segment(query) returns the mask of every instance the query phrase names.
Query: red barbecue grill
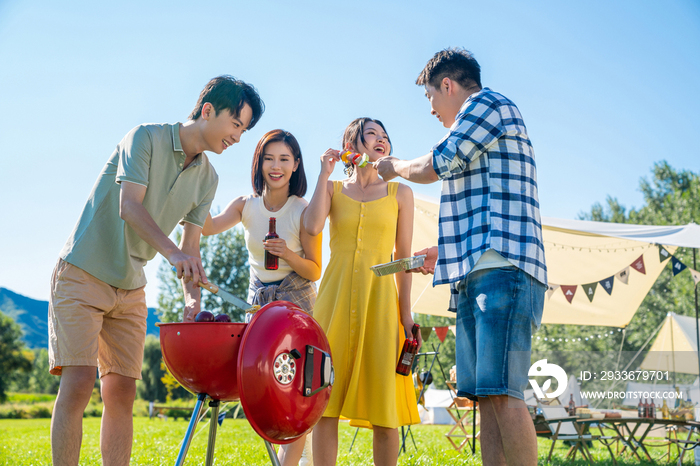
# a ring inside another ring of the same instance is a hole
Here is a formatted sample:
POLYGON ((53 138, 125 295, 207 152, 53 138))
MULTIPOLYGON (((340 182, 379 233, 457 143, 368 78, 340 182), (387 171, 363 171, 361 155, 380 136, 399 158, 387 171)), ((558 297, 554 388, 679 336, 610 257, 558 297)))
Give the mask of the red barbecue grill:
POLYGON ((213 464, 215 440, 220 401, 239 401, 252 427, 263 439, 273 465, 280 465, 271 443, 287 445, 311 430, 322 415, 328 403, 334 376, 328 340, 317 322, 293 303, 277 300, 261 308, 248 324, 210 322, 188 323, 164 323, 159 325, 161 347, 164 360, 173 377, 190 392, 198 396, 175 466, 183 464, 206 398, 210 398, 211 416, 206 461, 207 466, 213 464))

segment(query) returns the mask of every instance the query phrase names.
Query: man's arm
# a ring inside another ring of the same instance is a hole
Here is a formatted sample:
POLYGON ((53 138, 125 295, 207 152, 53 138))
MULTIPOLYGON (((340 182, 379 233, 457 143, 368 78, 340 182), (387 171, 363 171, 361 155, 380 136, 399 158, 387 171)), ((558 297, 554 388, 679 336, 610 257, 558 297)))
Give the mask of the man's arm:
POLYGON ((428 184, 439 180, 432 163, 433 155, 430 153, 412 160, 403 160, 393 157, 383 157, 372 164, 379 174, 386 182, 398 176, 412 182, 423 184, 428 184))
MULTIPOLYGON (((186 277, 182 279, 182 285, 185 301, 185 306, 183 314, 183 322, 193 322, 196 316, 201 311, 201 289, 196 282, 189 280, 186 277)), ((200 247, 199 247, 202 228, 192 223, 185 222, 181 239, 180 248, 183 253, 191 257, 196 257, 201 265, 200 247)))
POLYGON ((184 278, 195 283, 207 281, 198 251, 198 242, 196 255, 189 255, 178 248, 162 231, 142 204, 148 187, 139 184, 123 181, 120 190, 120 217, 136 232, 138 236, 166 258, 177 270, 178 278, 184 278))

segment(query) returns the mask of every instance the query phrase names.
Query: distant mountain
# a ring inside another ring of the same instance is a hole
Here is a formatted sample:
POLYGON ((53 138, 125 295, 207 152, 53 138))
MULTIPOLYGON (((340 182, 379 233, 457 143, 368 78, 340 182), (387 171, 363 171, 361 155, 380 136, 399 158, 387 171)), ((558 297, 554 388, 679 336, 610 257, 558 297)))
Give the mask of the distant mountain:
MULTIPOLYGON (((48 301, 43 301, 35 300, 13 292, 7 289, 0 287, 0 311, 14 319, 20 326, 23 332, 23 340, 29 348, 47 348, 48 344, 48 301)), ((159 321, 155 308, 148 308, 149 313, 147 320, 147 333, 159 336, 159 330, 154 324, 159 321)))

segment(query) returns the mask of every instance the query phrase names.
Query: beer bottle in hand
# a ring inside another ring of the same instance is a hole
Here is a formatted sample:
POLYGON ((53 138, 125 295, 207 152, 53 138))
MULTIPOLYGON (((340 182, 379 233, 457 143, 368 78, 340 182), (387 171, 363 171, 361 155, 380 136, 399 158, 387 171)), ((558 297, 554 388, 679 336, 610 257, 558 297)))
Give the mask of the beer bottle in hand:
MULTIPOLYGON (((265 270, 278 270, 278 256, 272 254, 266 250, 265 253, 265 270)), ((276 232, 276 217, 269 217, 269 231, 265 237, 265 241, 275 238, 280 238, 276 232)))
POLYGON ((418 349, 417 336, 420 326, 415 323, 412 329, 413 341, 405 340, 399 359, 396 370, 397 373, 401 375, 408 376, 411 372, 414 357, 418 349))

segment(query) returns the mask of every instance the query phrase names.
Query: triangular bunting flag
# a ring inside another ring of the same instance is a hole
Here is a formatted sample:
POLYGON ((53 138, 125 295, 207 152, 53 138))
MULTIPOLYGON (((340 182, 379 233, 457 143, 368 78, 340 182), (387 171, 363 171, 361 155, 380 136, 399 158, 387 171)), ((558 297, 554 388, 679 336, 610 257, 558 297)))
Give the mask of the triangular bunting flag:
POLYGON ((684 264, 674 256, 672 258, 672 264, 673 274, 674 276, 683 271, 687 266, 684 264))
POLYGON ((549 283, 548 288, 546 294, 547 295, 547 299, 550 299, 553 293, 558 289, 560 285, 550 284, 549 283))
POLYGON ((592 302, 595 292, 597 286, 597 282, 593 282, 595 283, 591 283, 582 285, 583 290, 584 290, 586 295, 590 302, 592 302))
POLYGON ((451 325, 453 326, 449 326, 449 330, 456 336, 456 325, 451 325))
POLYGON ((560 288, 561 288, 564 295, 568 302, 571 303, 576 292, 577 286, 578 285, 569 286, 565 285, 561 285, 560 288))
POLYGON ((441 343, 444 342, 445 339, 447 335, 449 329, 450 328, 446 326, 444 327, 435 327, 435 332, 437 336, 441 343))
POLYGON ((616 274, 615 277, 620 281, 625 284, 628 284, 629 272, 629 267, 626 267, 626 268, 616 274))
POLYGON ((600 284, 606 292, 610 295, 611 295, 613 289, 614 281, 614 276, 612 276, 608 278, 599 282, 600 284))
POLYGON ((427 341, 432 331, 432 327, 426 326, 422 327, 420 327, 421 336, 423 341, 427 341))
POLYGON ((643 274, 646 274, 643 256, 642 254, 640 257, 631 264, 631 267, 643 274))
POLYGON ((663 262, 671 257, 671 255, 663 246, 659 245, 658 244, 659 250, 660 262, 663 262))
POLYGON ((693 278, 696 285, 699 283, 700 283, 700 272, 697 271, 689 268, 689 270, 693 278))

